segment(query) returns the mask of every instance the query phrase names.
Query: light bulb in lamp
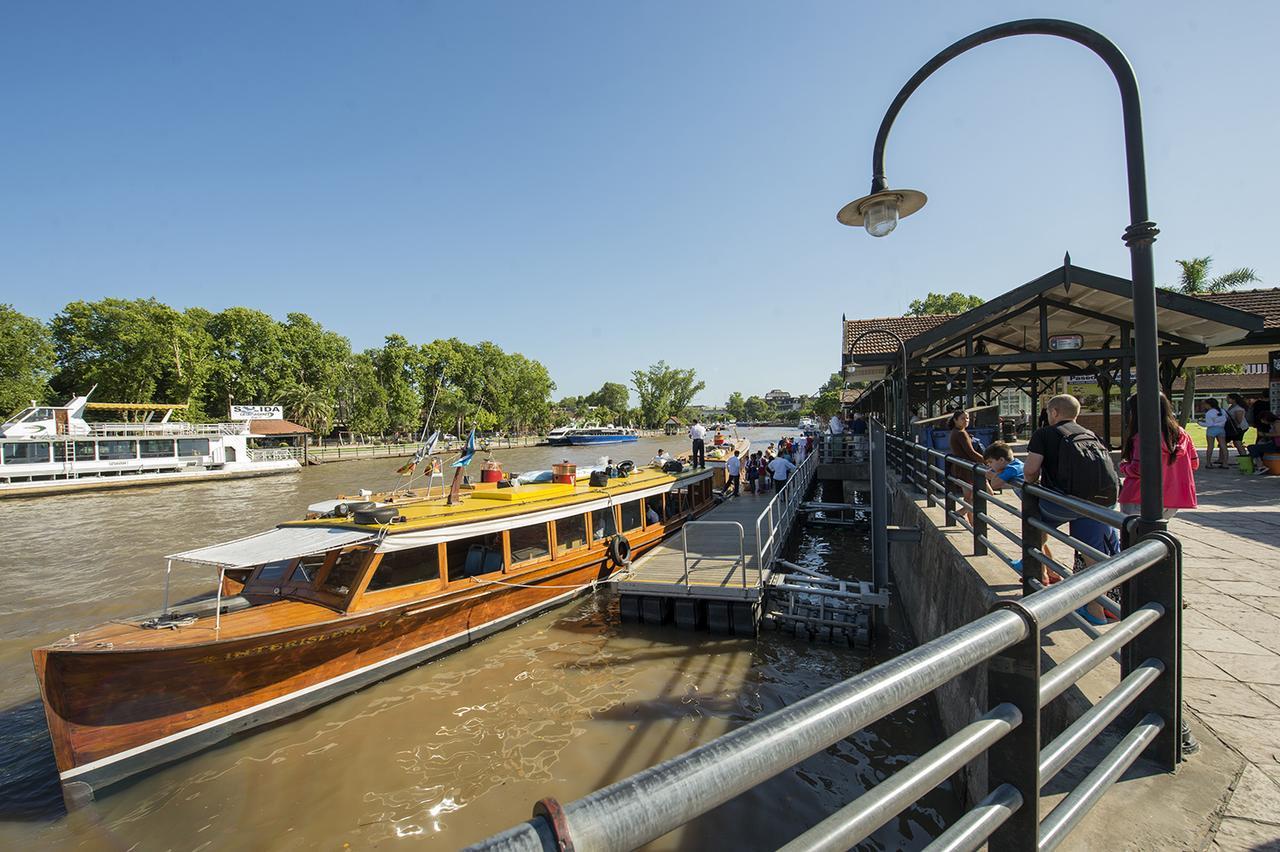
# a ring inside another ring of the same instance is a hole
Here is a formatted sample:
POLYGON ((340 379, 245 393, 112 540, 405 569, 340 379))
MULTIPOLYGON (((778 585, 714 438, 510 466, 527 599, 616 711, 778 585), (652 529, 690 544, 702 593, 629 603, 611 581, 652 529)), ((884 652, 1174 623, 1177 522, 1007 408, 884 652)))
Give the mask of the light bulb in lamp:
POLYGON ((928 199, 923 193, 912 190, 883 190, 853 201, 843 207, 836 216, 842 224, 853 226, 863 226, 869 234, 875 237, 885 237, 896 228, 899 220, 921 209, 928 199))

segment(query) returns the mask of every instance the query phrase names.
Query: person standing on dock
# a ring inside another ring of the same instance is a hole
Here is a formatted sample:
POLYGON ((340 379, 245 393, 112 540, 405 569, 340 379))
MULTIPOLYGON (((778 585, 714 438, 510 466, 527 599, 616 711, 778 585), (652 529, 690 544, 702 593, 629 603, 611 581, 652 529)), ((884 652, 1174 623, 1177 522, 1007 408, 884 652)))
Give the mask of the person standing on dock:
POLYGON ((725 491, 726 495, 731 485, 735 497, 739 496, 740 490, 741 458, 739 450, 734 450, 733 455, 726 460, 726 471, 727 477, 725 491))
POLYGON ((689 436, 692 442, 692 454, 691 469, 705 469, 705 444, 706 428, 696 419, 689 429, 689 436))
POLYGON ((796 470, 796 466, 784 455, 780 455, 769 463, 768 467, 772 475, 774 487, 776 491, 781 491, 790 473, 796 470))

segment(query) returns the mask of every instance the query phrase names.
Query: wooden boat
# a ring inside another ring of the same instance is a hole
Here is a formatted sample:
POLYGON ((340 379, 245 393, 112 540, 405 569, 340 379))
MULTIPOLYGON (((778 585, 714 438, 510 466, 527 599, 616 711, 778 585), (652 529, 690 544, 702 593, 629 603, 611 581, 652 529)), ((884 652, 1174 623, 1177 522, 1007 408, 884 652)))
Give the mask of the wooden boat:
POLYGON ((71 808, 91 799, 96 789, 191 753, 245 729, 295 714, 493 633, 583 593, 713 504, 711 470, 669 473, 647 468, 593 487, 587 479, 545 484, 482 483, 463 489, 456 503, 406 493, 316 505, 323 517, 287 523, 265 533, 171 556, 169 562, 216 567, 220 585, 207 597, 170 607, 153 617, 106 624, 32 651, 65 798, 71 808))

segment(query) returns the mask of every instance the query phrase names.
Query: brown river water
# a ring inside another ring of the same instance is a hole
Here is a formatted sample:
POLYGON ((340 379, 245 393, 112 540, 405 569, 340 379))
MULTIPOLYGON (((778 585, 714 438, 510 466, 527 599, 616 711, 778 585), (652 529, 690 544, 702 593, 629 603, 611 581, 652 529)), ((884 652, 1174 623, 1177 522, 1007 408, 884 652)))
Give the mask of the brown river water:
MULTIPOLYGON (((894 625, 872 650, 800 640, 766 628, 756 641, 618 623, 616 597, 606 591, 587 596, 475 644, 286 721, 240 735, 208 750, 108 789, 91 805, 68 815, 63 808, 29 650, 96 623, 160 607, 165 554, 248 534, 300 516, 308 503, 363 487, 376 490, 397 484, 395 458, 330 464, 274 477, 0 502, 0 571, 5 591, 0 597, 0 849, 59 848, 119 850, 457 848, 527 819, 534 801, 550 795, 565 803, 716 736, 893 656, 909 644, 894 625)), ((654 843, 658 849, 773 848, 789 840, 928 748, 937 724, 928 704, 917 702, 654 843)), ((809 527, 793 536, 791 558, 842 577, 868 576, 865 535, 853 529, 809 527)), ((915 849, 925 845, 957 814, 953 792, 945 785, 877 833, 864 848, 915 849)), ((590 448, 527 448, 496 453, 508 470, 543 468, 563 458, 589 464, 602 454, 647 461, 659 446, 683 452, 685 439, 641 439, 638 443, 590 448)), ((174 600, 212 588, 208 572, 174 568, 174 600)), ((783 431, 746 430, 758 449, 783 431)))

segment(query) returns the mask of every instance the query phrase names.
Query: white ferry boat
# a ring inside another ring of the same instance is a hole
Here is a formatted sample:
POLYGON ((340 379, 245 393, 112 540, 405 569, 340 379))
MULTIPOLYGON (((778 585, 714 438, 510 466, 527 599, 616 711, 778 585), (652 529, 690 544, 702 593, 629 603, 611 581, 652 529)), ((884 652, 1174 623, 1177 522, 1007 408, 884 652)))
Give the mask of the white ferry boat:
POLYGON ((84 413, 89 397, 79 395, 63 406, 30 406, 0 425, 0 497, 28 496, 69 491, 252 476, 299 470, 298 448, 255 449, 247 446, 251 435, 249 422, 200 423, 170 422, 171 406, 159 422, 115 423, 85 421, 84 413))

